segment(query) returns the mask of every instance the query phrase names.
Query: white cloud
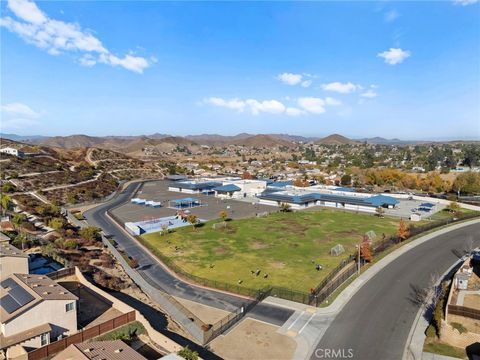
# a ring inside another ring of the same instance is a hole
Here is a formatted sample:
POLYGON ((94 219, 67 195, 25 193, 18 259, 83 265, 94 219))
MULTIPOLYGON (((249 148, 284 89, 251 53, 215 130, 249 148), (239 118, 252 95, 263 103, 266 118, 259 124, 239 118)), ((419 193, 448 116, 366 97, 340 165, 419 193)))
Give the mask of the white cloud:
POLYGON ((288 85, 292 85, 290 86, 296 85, 302 82, 302 80, 303 76, 300 74, 286 73, 282 73, 282 74, 277 75, 277 79, 288 85))
POLYGON ((290 116, 299 116, 305 114, 305 111, 302 110, 295 107, 287 107, 286 110, 286 114, 290 116))
POLYGON ((304 97, 298 99, 298 105, 305 110, 311 113, 318 114, 324 113, 326 111, 325 109, 325 105, 326 105, 324 100, 320 98, 310 97, 304 97))
POLYGON ((36 5, 36 4, 27 0, 16 0, 14 1, 9 1, 8 4, 9 8, 16 14, 16 16, 30 23, 37 24, 41 24, 47 22, 47 17, 43 13, 36 5))
POLYGON ((41 114, 35 111, 29 107, 29 106, 22 103, 9 103, 11 104, 1 105, 1 110, 4 115, 11 116, 17 116, 31 118, 33 119, 38 118, 42 115, 41 114))
POLYGON ((16 16, 20 21, 15 20, 10 17, 2 17, 0 20, 0 25, 17 34, 28 43, 36 46, 46 51, 52 55, 58 55, 64 52, 72 52, 80 55, 78 62, 83 65, 88 66, 92 66, 99 62, 113 66, 120 66, 128 70, 141 73, 152 64, 146 59, 128 54, 123 57, 119 57, 113 54, 103 46, 102 42, 88 31, 81 29, 80 25, 52 19, 42 12, 33 1, 27 0, 8 0, 8 7, 16 16))
POLYGON ((302 81, 301 85, 302 87, 307 88, 312 84, 312 80, 305 80, 303 81, 302 81))
POLYGON ((298 74, 292 73, 284 73, 277 75, 276 78, 285 84, 292 86, 299 85, 300 85, 305 88, 307 88, 311 85, 313 81, 310 79, 315 76, 307 73, 298 74))
POLYGON ((374 90, 370 89, 366 91, 360 95, 361 97, 370 98, 374 98, 378 96, 378 95, 374 90))
POLYGON ((272 99, 272 100, 243 99, 234 98, 229 100, 219 97, 211 97, 203 100, 202 103, 235 110, 239 112, 248 111, 253 115, 257 115, 261 113, 280 114, 284 114, 290 116, 298 116, 310 113, 315 114, 320 114, 326 112, 325 107, 330 106, 335 106, 342 105, 340 101, 330 97, 324 99, 312 97, 304 97, 296 99, 289 99, 292 101, 296 101, 298 107, 292 106, 287 106, 280 101, 272 99))
POLYGON ((38 119, 42 116, 42 113, 35 111, 25 104, 21 103, 11 103, 9 104, 1 105, 0 109, 2 114, 2 125, 1 125, 3 129, 19 129, 28 127, 36 125, 38 123, 38 119))
POLYGON ((212 105, 220 107, 224 107, 240 111, 243 111, 246 105, 244 101, 235 98, 230 100, 224 100, 223 98, 215 97, 211 97, 209 98, 204 100, 204 102, 212 105))
POLYGON ((268 100, 260 101, 253 99, 248 99, 244 102, 250 107, 251 114, 257 115, 261 112, 264 112, 276 114, 283 113, 285 110, 285 106, 280 102, 276 100, 268 100))
POLYGON ((330 97, 326 97, 324 100, 326 105, 331 106, 338 106, 342 104, 341 101, 338 100, 330 97))
POLYGON ((323 84, 322 85, 323 90, 336 92, 344 94, 353 92, 360 88, 361 87, 350 82, 346 83, 336 82, 331 82, 333 83, 323 84))
POLYGON ((478 2, 480 0, 453 0, 453 3, 456 5, 460 5, 465 6, 474 4, 478 2))
POLYGON ((382 57, 385 61, 387 64, 394 65, 402 63, 405 59, 411 56, 411 52, 403 50, 400 48, 390 48, 390 49, 381 53, 378 53, 377 56, 382 57))
POLYGON ((395 9, 389 11, 384 14, 384 21, 387 22, 392 22, 396 20, 400 15, 395 9))

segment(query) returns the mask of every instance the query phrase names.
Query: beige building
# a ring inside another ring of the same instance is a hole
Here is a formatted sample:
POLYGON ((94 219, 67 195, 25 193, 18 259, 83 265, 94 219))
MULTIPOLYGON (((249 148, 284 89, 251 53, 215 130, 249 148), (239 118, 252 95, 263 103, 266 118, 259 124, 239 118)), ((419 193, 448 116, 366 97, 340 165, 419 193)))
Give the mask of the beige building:
POLYGON ((112 341, 97 341, 80 343, 71 345, 61 352, 52 358, 52 360, 95 360, 99 359, 106 360, 145 360, 147 359, 120 340, 114 340, 112 341))
POLYGON ((5 351, 12 346, 20 345, 28 350, 40 347, 48 344, 61 336, 70 335, 77 332, 77 322, 76 305, 78 298, 51 279, 44 275, 14 274, 0 282, 0 350, 5 351))
POLYGON ((24 253, 20 250, 13 246, 5 242, 0 242, 0 282, 15 273, 19 273, 28 274, 29 270, 28 263, 28 255, 24 253))

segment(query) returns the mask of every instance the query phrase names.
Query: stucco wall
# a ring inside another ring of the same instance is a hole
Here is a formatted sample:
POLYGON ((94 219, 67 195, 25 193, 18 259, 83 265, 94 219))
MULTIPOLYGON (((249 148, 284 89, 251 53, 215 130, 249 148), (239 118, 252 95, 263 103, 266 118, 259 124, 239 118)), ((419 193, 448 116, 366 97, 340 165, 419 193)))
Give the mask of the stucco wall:
POLYGON ((5 279, 11 275, 15 273, 27 274, 29 273, 28 262, 28 257, 9 256, 0 257, 0 281, 5 279))
POLYGON ((126 313, 132 311, 136 311, 136 320, 140 322, 145 328, 150 338, 157 344, 162 347, 169 352, 175 352, 179 351, 182 347, 170 339, 154 329, 147 320, 140 312, 104 291, 95 286, 86 279, 78 268, 76 266, 75 273, 78 281, 88 288, 97 293, 112 303, 112 307, 118 310, 123 313, 126 313))
POLYGON ((66 312, 66 304, 71 303, 73 300, 44 300, 33 307, 24 313, 12 319, 4 324, 4 336, 8 337, 16 334, 47 323, 51 324, 53 329, 52 330, 51 339, 56 339, 56 337, 64 333, 69 334, 75 333, 77 330, 77 323, 76 310, 66 312))

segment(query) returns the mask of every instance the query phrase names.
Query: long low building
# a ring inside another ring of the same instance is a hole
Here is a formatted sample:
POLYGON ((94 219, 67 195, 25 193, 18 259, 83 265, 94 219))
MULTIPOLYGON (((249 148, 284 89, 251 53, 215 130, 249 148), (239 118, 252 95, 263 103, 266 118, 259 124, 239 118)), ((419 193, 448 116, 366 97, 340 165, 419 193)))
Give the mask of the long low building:
POLYGON ((316 192, 311 192, 295 193, 294 191, 284 190, 286 191, 265 192, 259 196, 260 203, 267 205, 278 206, 284 203, 288 204, 294 209, 303 209, 315 206, 322 206, 357 211, 369 212, 374 213, 378 207, 389 208, 393 208, 400 202, 396 198, 383 195, 377 195, 361 197, 331 194, 316 192))
POLYGON ((190 180, 188 181, 177 181, 171 183, 168 189, 170 191, 187 193, 192 194, 209 194, 213 193, 213 188, 221 186, 224 184, 220 181, 204 181, 190 180))

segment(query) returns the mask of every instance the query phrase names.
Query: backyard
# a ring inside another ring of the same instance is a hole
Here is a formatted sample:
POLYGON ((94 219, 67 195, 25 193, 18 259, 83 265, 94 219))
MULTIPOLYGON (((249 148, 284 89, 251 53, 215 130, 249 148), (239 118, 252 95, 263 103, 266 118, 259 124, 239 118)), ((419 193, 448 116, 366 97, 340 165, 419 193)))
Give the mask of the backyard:
POLYGON ((378 239, 396 233, 399 220, 391 218, 379 218, 373 215, 348 213, 331 210, 320 210, 307 212, 275 213, 265 217, 228 221, 225 228, 213 229, 212 225, 220 220, 208 222, 195 229, 191 226, 179 229, 168 234, 154 233, 143 235, 143 241, 153 252, 162 254, 188 273, 212 280, 258 289, 270 285, 280 286, 305 292, 314 287, 337 265, 355 251, 355 245, 361 241, 364 234, 373 229, 378 239), (338 244, 342 244, 346 252, 338 256, 330 256, 330 249, 338 244), (321 265, 321 270, 316 269, 317 264, 321 265))

